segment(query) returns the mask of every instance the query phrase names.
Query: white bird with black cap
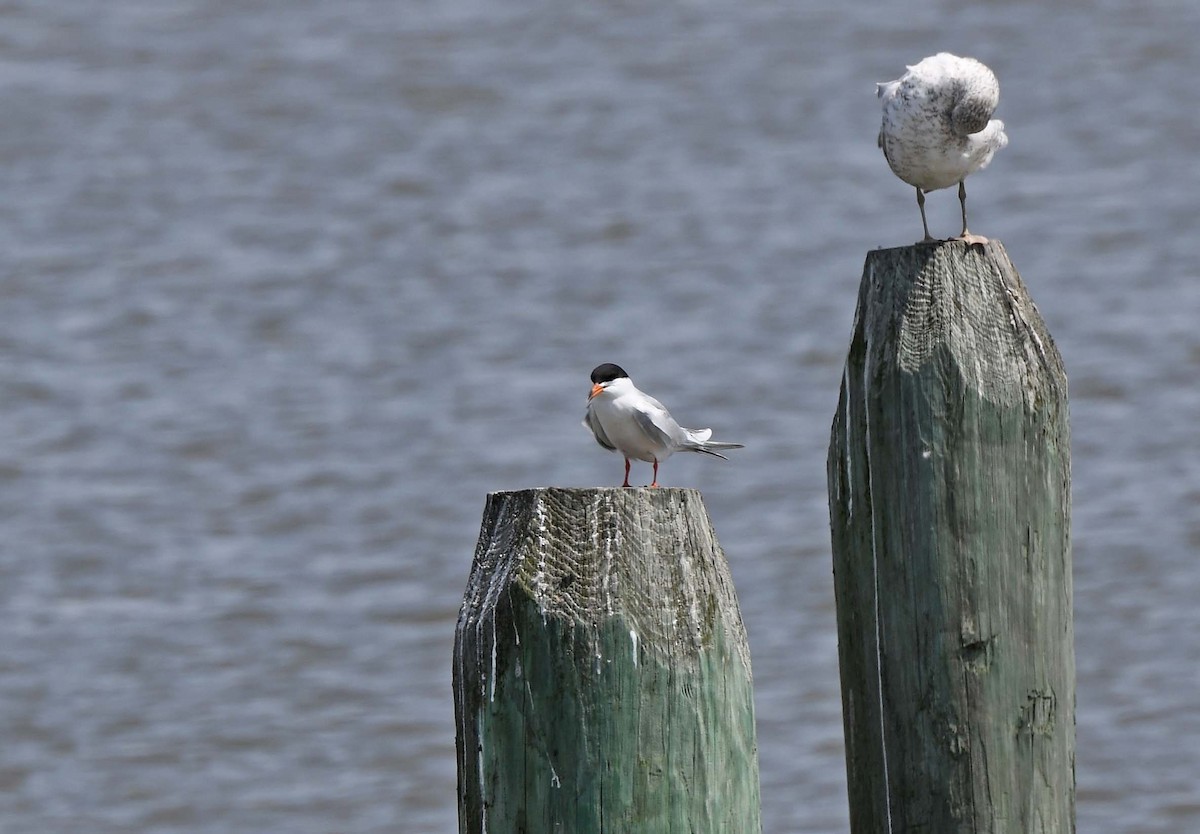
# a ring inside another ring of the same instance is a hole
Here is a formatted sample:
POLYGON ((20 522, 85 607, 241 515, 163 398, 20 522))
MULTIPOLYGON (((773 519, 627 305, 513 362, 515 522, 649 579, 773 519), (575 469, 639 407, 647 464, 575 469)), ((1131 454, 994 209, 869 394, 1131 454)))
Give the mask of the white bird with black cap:
POLYGON ((657 487, 658 465, 677 451, 690 451, 727 459, 716 450, 742 448, 744 444, 711 441, 712 429, 688 429, 681 426, 660 402, 636 388, 626 372, 620 366, 605 362, 591 372, 592 387, 583 424, 591 430, 597 442, 606 449, 621 453, 625 460, 625 477, 622 486, 629 487, 629 473, 632 458, 653 463, 654 474, 650 487, 657 487))

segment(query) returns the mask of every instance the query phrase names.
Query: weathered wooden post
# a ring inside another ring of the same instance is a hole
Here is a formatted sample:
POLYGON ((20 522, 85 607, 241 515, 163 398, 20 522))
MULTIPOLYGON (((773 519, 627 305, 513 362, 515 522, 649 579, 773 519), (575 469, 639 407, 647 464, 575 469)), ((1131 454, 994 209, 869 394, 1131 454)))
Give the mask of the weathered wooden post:
POLYGON ((698 492, 692 489, 539 489, 489 494, 474 563, 457 624, 453 663, 457 735, 460 832, 529 834, 613 832, 760 832, 759 787, 749 650, 728 567, 698 492))
POLYGON ((1074 831, 1074 678, 1070 528, 1070 471, 1067 387, 1062 358, 1000 242, 975 245, 953 241, 870 252, 867 260, 827 459, 852 834, 884 832, 1063 834, 1074 831))

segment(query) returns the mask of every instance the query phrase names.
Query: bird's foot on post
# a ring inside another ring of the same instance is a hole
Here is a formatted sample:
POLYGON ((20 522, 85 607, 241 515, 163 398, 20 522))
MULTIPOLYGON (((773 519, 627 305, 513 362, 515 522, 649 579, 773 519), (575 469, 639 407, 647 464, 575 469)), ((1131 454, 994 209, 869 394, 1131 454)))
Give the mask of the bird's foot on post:
POLYGON ((632 486, 629 482, 629 476, 631 464, 629 459, 627 457, 625 460, 625 468, 624 481, 622 487, 628 488, 632 486))
POLYGON ((970 233, 967 226, 966 209, 966 198, 965 185, 964 181, 960 180, 958 188, 962 219, 963 224, 961 233, 957 239, 964 241, 969 245, 984 245, 989 242, 988 238, 970 233))
POLYGON ((649 486, 656 489, 659 485, 657 483, 658 461, 655 459, 653 463, 653 475, 652 482, 649 486))

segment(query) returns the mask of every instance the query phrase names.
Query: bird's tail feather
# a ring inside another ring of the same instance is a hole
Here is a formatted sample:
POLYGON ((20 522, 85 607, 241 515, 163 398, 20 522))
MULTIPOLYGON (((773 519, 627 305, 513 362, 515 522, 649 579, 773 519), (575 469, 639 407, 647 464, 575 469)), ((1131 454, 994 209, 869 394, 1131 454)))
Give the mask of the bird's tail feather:
POLYGON ((684 429, 691 443, 681 446, 683 450, 701 453, 724 459, 728 459, 716 450, 722 450, 738 448, 742 448, 744 444, 709 440, 713 431, 709 428, 703 429, 684 429))
POLYGON ((683 450, 700 453, 720 458, 724 460, 729 460, 726 456, 710 449, 698 445, 696 446, 691 446, 683 447, 683 450))
POLYGON ((717 451, 738 448, 743 448, 744 444, 728 442, 712 441, 708 439, 712 433, 711 429, 700 429, 698 430, 687 430, 691 443, 682 447, 685 451, 691 451, 726 459, 728 459, 717 451))
POLYGON ((880 82, 876 84, 877 90, 877 98, 883 99, 890 98, 894 95, 900 84, 899 79, 887 82, 880 82))
POLYGON ((684 429, 689 440, 696 445, 703 445, 712 448, 741 448, 744 444, 730 443, 710 440, 713 432, 711 428, 705 428, 701 429, 684 429))
POLYGON ((744 448, 744 444, 729 442, 707 441, 703 444, 704 450, 723 449, 721 450, 727 449, 744 448))

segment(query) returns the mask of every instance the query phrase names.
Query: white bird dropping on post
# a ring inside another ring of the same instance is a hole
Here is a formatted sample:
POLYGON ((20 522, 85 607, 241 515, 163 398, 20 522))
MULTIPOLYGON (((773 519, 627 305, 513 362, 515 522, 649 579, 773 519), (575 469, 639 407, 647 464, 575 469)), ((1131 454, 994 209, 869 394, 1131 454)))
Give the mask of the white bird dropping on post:
POLYGON ((653 463, 654 474, 650 487, 657 487, 658 465, 676 451, 691 451, 726 459, 718 450, 742 448, 743 444, 711 441, 712 429, 687 429, 679 425, 661 403, 636 388, 626 372, 614 363, 603 363, 591 372, 592 387, 583 424, 591 430, 597 442, 607 450, 620 452, 625 457, 625 477, 622 486, 629 487, 630 460, 635 459, 653 463))
POLYGON ((931 240, 924 210, 925 192, 949 187, 957 182, 963 222, 961 238, 971 243, 984 243, 987 239, 969 234, 966 218, 964 179, 970 174, 987 166, 995 152, 1008 145, 1003 122, 991 118, 999 99, 999 84, 993 72, 978 60, 940 52, 909 67, 901 79, 876 85, 883 113, 878 142, 891 169, 900 179, 916 188, 926 241, 931 240))

